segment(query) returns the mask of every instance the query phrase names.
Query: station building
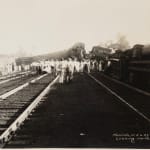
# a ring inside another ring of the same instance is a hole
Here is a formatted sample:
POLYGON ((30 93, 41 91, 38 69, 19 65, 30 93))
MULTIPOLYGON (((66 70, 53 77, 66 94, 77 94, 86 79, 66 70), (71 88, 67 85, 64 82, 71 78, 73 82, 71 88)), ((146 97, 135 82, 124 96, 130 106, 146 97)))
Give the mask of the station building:
POLYGON ((17 67, 15 59, 13 56, 1 55, 0 56, 0 75, 5 75, 10 74, 17 71, 17 67))

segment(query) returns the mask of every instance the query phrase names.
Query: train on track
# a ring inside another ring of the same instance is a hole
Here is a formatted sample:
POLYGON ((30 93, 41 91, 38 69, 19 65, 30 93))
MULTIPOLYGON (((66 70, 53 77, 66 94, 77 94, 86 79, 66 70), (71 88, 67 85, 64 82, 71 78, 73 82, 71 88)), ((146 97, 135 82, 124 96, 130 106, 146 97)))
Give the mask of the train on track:
POLYGON ((131 84, 137 87, 148 90, 150 91, 150 45, 143 45, 137 44, 133 46, 133 48, 122 51, 119 50, 115 52, 116 53, 110 55, 108 60, 110 63, 111 64, 109 68, 106 72, 109 75, 124 82, 130 83, 131 84))

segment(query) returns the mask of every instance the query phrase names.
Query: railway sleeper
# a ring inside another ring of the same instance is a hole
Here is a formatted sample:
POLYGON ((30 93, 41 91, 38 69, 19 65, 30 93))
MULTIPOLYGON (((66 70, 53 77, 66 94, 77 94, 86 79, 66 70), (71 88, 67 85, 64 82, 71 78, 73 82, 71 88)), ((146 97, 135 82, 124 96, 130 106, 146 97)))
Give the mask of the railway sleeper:
MULTIPOLYGON (((19 95, 20 96, 19 99, 17 94, 14 96, 17 96, 17 99, 15 98, 12 100, 20 100, 20 99, 24 102, 21 98, 25 98, 22 96, 24 95, 26 99, 29 99, 28 97, 30 97, 30 102, 33 98, 38 96, 38 94, 40 94, 42 90, 43 90, 46 85, 48 85, 47 80, 45 80, 46 84, 43 84, 41 87, 41 85, 37 87, 37 88, 33 90, 34 89, 30 90, 27 90, 26 92, 22 90, 22 91, 19 92, 20 93, 22 94, 19 95), (35 95, 37 96, 33 96, 32 97, 33 93, 37 93, 35 95), (22 93, 20 92, 23 92, 23 95, 22 93)), ((16 129, 10 128, 8 132, 5 137, 1 139, 2 144, 3 143, 8 141, 14 133, 14 132, 16 132, 11 130, 16 130, 17 128, 21 128, 19 127, 23 124, 24 120, 21 124, 20 122, 20 121, 15 124, 17 125, 13 124, 17 127, 16 129)), ((21 111, 20 110, 13 108, 9 109, 3 108, 5 109, 0 109, 0 112, 7 112, 5 113, 10 112, 11 112, 15 113, 13 112, 17 113, 21 111)), ((1 127, 8 126, 10 126, 10 122, 13 120, 8 121, 9 123, 9 125, 5 123, 7 123, 8 122, 3 120, 3 122, 0 126, 1 127)), ((33 109, 32 113, 34 111, 33 109)), ((25 118, 28 119, 28 118, 29 117, 25 118)), ((38 133, 37 130, 36 132, 38 133)))
POLYGON ((15 114, 6 113, 8 114, 3 113, 1 115, 0 113, 0 118, 12 118, 12 117, 16 118, 18 115, 14 113, 15 114))
POLYGON ((14 140, 10 141, 9 143, 10 147, 14 147, 13 146, 15 147, 15 145, 22 145, 20 146, 25 145, 25 146, 30 145, 30 142, 22 139, 21 139, 20 140, 16 140, 18 141, 14 140))
POLYGON ((18 109, 7 109, 3 108, 5 109, 0 109, 0 113, 16 113, 20 110, 18 109))
POLYGON ((1 109, 21 109, 25 106, 3 106, 1 107, 0 108, 1 109))
POLYGON ((17 107, 21 107, 25 105, 27 103, 22 103, 22 104, 10 102, 11 103, 5 104, 5 103, 0 105, 0 108, 2 106, 6 107, 7 106, 17 107))
POLYGON ((12 103, 19 102, 17 103, 24 102, 22 103, 30 102, 30 99, 28 99, 27 100, 28 96, 25 97, 26 99, 20 98, 22 97, 18 98, 19 97, 11 99, 8 101, 12 103))
POLYGON ((9 116, 5 115, 5 116, 0 115, 0 121, 3 120, 8 120, 16 118, 15 116, 9 116))
POLYGON ((8 104, 13 105, 22 105, 26 104, 26 102, 18 101, 20 102, 16 101, 14 102, 9 99, 6 101, 4 101, 0 103, 0 105, 10 105, 8 104))
POLYGON ((1 125, 5 125, 9 126, 10 123, 8 122, 11 122, 15 119, 12 118, 8 120, 6 119, 0 119, 0 127, 1 125))

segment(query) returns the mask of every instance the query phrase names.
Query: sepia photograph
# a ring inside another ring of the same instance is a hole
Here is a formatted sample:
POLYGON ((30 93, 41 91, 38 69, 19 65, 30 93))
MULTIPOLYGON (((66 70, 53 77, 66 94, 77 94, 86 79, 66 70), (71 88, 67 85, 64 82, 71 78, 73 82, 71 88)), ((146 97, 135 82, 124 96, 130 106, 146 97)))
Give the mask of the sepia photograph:
POLYGON ((47 148, 79 149, 84 148, 97 149, 121 149, 125 148, 134 149, 150 149, 150 0, 0 0, 0 148, 5 149, 28 149, 32 148, 36 149, 47 148))

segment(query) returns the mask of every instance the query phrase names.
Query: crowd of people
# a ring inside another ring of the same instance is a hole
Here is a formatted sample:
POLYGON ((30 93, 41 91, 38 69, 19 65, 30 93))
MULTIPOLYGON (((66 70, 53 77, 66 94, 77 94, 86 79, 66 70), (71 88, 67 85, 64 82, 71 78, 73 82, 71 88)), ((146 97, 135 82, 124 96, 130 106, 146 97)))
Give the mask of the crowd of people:
POLYGON ((46 61, 42 61, 39 63, 34 64, 31 66, 36 66, 36 70, 39 74, 43 72, 49 73, 55 75, 59 75, 59 83, 67 83, 71 82, 75 73, 81 73, 85 71, 88 73, 90 73, 92 71, 104 71, 105 67, 106 67, 106 63, 102 60, 99 61, 95 60, 86 59, 79 61, 77 59, 67 58, 69 59, 53 60, 46 61))

